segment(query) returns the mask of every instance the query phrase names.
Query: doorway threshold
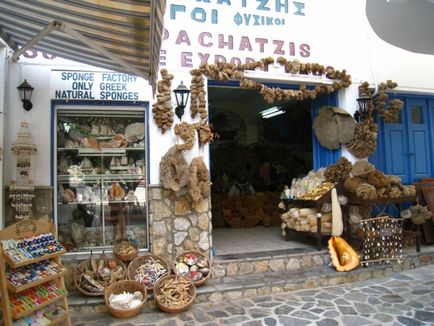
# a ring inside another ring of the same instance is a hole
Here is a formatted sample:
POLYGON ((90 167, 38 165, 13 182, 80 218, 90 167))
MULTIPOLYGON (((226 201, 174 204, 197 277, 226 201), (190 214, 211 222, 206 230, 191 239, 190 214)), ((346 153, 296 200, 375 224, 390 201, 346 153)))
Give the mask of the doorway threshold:
POLYGON ((258 226, 251 228, 217 228, 213 229, 213 251, 214 255, 218 260, 247 259, 256 259, 261 257, 294 255, 317 251, 315 241, 307 238, 295 235, 290 241, 286 241, 279 226, 271 227, 258 226))

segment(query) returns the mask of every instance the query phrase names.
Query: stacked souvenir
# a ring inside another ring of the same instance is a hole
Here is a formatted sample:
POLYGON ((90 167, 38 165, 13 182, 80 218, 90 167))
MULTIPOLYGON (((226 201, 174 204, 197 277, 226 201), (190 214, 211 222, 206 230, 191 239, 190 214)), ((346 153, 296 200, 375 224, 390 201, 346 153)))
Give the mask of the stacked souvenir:
POLYGON ((190 252, 182 253, 175 258, 173 269, 174 267, 174 273, 177 275, 185 276, 191 279, 196 286, 202 285, 210 276, 210 263, 208 259, 203 255, 198 252, 192 251, 188 251, 190 252))
POLYGON ((53 261, 47 260, 43 260, 43 261, 24 266, 19 268, 11 269, 7 272, 6 277, 9 282, 16 287, 19 287, 42 279, 50 276, 59 274, 64 269, 53 261))
POLYGON ((40 285, 17 293, 11 294, 9 297, 11 307, 13 315, 19 315, 40 305, 52 300, 66 293, 66 291, 59 286, 56 282, 52 281, 40 285))
POLYGON ((56 321, 66 314, 66 310, 62 306, 54 304, 51 304, 41 309, 14 322, 14 325, 27 326, 39 326, 52 325, 56 321))
POLYGON ((2 240, 3 249, 8 256, 16 263, 19 263, 28 260, 41 257, 55 253, 64 250, 63 246, 55 239, 53 233, 47 233, 19 240, 2 240))
POLYGON ((304 178, 293 179, 290 191, 289 199, 303 199, 303 196, 315 189, 321 187, 324 181, 324 170, 323 168, 316 171, 310 171, 304 178))

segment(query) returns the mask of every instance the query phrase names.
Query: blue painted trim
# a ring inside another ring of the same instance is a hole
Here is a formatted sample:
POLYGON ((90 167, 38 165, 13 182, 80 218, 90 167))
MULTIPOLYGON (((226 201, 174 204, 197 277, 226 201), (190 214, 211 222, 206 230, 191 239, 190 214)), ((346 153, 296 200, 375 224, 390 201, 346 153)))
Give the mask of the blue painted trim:
MULTIPOLYGON (((331 150, 324 147, 320 144, 314 132, 312 132, 313 169, 316 170, 329 165, 336 162, 341 156, 341 147, 335 150, 331 150)), ((314 100, 312 104, 311 114, 312 118, 312 125, 314 120, 319 113, 319 108, 324 105, 333 106, 338 106, 338 99, 337 92, 327 95, 323 95, 314 100)))

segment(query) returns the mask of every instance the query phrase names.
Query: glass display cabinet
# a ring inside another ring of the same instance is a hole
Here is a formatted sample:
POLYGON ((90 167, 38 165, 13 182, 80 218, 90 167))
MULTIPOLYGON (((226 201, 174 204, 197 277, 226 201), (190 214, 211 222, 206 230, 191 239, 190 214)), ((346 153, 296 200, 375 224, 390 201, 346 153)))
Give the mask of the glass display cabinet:
POLYGON ((147 193, 145 147, 145 110, 107 110, 58 109, 56 116, 57 135, 55 143, 55 164, 57 168, 55 180, 57 205, 55 211, 55 219, 58 229, 60 242, 70 251, 103 250, 123 240, 129 240, 138 245, 139 249, 148 247, 147 193))

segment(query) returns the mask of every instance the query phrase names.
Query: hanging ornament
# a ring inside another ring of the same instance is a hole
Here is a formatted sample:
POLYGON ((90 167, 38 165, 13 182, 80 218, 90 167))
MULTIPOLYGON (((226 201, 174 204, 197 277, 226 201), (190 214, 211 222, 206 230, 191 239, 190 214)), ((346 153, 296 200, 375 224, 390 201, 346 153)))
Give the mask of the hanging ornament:
POLYGON ((33 173, 33 163, 34 157, 37 151, 36 145, 33 143, 33 139, 29 131, 27 122, 22 122, 21 127, 17 135, 17 139, 11 148, 13 155, 14 162, 13 167, 14 167, 12 180, 10 186, 10 193, 11 205, 14 209, 15 213, 14 216, 16 220, 27 219, 31 218, 31 210, 33 203, 34 196, 33 173))

